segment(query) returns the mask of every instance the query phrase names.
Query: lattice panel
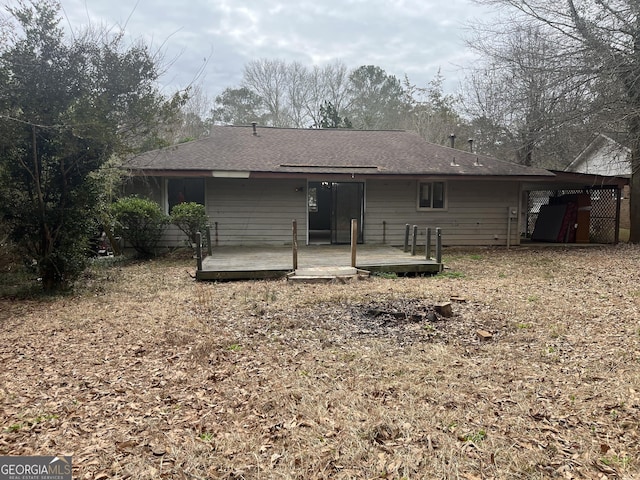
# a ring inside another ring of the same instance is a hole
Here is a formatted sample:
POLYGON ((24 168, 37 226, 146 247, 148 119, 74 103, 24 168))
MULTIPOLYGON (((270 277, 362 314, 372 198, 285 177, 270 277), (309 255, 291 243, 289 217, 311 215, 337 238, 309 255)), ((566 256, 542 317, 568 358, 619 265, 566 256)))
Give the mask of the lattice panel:
POLYGON ((526 227, 526 237, 530 238, 535 226, 541 206, 549 203, 550 198, 565 195, 589 193, 591 201, 589 235, 589 241, 592 243, 615 243, 616 234, 616 188, 611 189, 544 191, 530 191, 528 197, 528 203, 526 227))

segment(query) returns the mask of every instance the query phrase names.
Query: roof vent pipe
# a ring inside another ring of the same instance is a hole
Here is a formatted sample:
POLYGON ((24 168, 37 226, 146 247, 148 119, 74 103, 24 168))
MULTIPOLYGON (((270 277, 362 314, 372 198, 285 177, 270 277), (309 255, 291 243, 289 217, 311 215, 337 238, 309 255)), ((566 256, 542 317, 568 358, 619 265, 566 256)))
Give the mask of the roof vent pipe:
POLYGON ((253 130, 253 135, 256 136, 257 136, 257 122, 253 121, 255 122, 251 122, 251 123, 253 130))
POLYGON ((469 150, 472 154, 473 152, 473 145, 474 139, 470 138, 469 140, 468 138, 469 150))
POLYGON ((451 135, 450 133, 450 146, 451 148, 455 148, 455 143, 456 135, 452 133, 451 135))

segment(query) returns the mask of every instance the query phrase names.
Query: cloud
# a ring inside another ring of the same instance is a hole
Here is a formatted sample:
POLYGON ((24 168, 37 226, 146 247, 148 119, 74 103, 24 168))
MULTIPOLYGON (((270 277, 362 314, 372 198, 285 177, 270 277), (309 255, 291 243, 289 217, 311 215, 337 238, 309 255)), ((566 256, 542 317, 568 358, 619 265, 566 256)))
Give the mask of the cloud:
POLYGON ((440 68, 448 81, 456 83, 460 65, 471 58, 462 41, 464 22, 486 13, 468 0, 429 1, 417 0, 286 0, 271 2, 260 2, 240 0, 195 0, 180 4, 167 0, 140 0, 134 6, 128 0, 62 0, 62 4, 71 24, 75 26, 89 22, 125 27, 131 38, 142 38, 153 46, 165 50, 165 57, 174 60, 164 81, 168 89, 182 88, 194 80, 203 66, 203 58, 209 59, 201 78, 205 87, 213 97, 228 86, 237 86, 241 79, 243 66, 250 60, 261 58, 277 58, 289 61, 298 61, 308 66, 324 64, 339 60, 343 61, 351 68, 369 64, 377 65, 400 78, 407 74, 413 83, 425 86, 440 68))

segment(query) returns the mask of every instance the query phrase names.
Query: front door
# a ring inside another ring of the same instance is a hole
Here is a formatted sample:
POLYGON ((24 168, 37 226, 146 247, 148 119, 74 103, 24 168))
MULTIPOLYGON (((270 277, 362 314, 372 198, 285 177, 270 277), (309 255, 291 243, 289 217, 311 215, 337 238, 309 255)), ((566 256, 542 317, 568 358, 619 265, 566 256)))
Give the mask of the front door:
POLYGON ((364 195, 364 184, 356 182, 309 182, 308 189, 308 199, 309 215, 308 219, 309 243, 314 244, 330 243, 337 244, 351 243, 351 220, 355 218, 358 222, 358 242, 363 243, 363 217, 364 195))

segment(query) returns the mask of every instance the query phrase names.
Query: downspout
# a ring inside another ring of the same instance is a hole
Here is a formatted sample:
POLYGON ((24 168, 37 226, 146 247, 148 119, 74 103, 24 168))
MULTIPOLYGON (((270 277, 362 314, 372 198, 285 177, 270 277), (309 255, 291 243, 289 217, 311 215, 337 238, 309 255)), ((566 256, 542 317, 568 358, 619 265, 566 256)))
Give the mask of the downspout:
POLYGON ((508 207, 507 212, 507 229, 506 248, 510 250, 511 238, 511 207, 508 207))

